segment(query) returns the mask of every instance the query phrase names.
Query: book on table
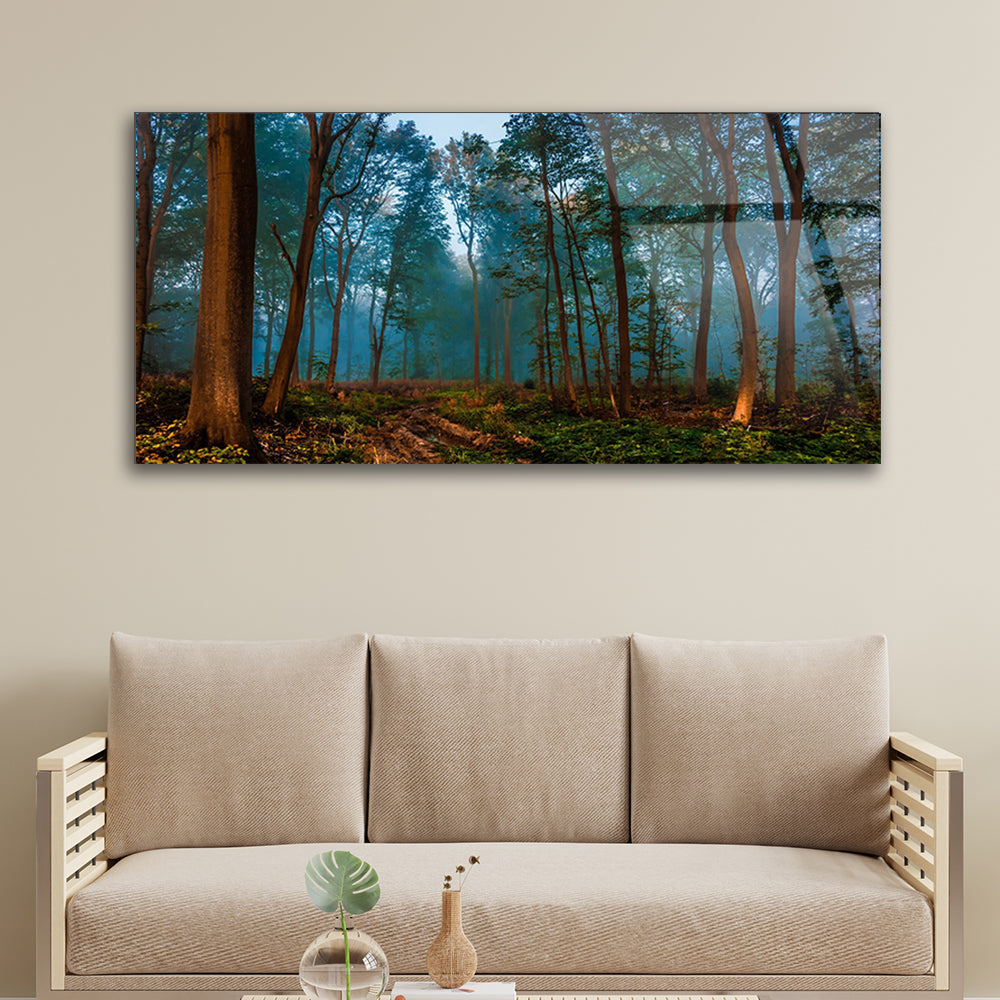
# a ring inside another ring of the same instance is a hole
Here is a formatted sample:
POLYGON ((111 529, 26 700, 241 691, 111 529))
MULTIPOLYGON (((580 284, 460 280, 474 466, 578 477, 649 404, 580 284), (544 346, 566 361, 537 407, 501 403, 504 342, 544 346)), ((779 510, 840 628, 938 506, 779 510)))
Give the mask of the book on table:
POLYGON ((390 1000, 515 1000, 516 990, 514 982, 484 982, 474 981, 457 988, 443 988, 432 982, 396 982, 391 991, 390 1000))

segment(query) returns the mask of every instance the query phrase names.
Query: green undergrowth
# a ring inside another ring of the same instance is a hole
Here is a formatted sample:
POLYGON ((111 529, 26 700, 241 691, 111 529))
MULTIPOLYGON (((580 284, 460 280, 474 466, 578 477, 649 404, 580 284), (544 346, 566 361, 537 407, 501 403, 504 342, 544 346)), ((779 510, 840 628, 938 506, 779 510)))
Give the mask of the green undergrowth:
MULTIPOLYGON (((329 393, 317 385, 290 388, 281 419, 264 418, 260 410, 267 384, 256 378, 253 390, 253 430, 268 460, 275 463, 317 464, 365 462, 372 431, 390 421, 405 419, 407 408, 416 406, 434 409, 447 420, 491 435, 487 448, 440 444, 444 463, 644 464, 867 464, 880 462, 880 429, 878 419, 843 418, 828 420, 815 408, 773 415, 768 426, 744 427, 728 423, 725 412, 674 406, 675 423, 642 414, 618 421, 606 407, 599 415, 577 415, 536 392, 490 386, 477 398, 470 387, 430 388, 422 394, 410 387, 406 394, 361 390, 329 393)), ((250 458, 241 447, 187 449, 179 443, 188 404, 189 384, 181 378, 146 379, 136 401, 136 462, 152 464, 243 464, 250 458)))
POLYGON ((671 426, 643 416, 619 421, 577 416, 534 399, 526 403, 463 405, 452 401, 443 405, 440 412, 456 422, 494 435, 501 440, 506 459, 538 463, 597 464, 867 464, 880 462, 880 433, 878 425, 855 419, 838 420, 817 431, 798 426, 757 429, 728 424, 717 426, 671 426), (530 439, 531 444, 517 443, 515 435, 530 439))

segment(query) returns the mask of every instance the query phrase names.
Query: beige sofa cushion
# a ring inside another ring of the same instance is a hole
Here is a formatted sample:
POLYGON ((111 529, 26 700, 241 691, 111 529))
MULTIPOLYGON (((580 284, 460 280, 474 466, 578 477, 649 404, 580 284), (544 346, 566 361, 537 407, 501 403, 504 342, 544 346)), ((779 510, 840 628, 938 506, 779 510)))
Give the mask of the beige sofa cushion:
POLYGON ((367 637, 359 634, 336 639, 277 642, 178 641, 115 634, 112 639, 108 729, 107 852, 111 858, 160 847, 269 844, 324 840, 363 840, 367 729, 367 637))
POLYGON ((632 836, 635 841, 767 844, 820 848, 878 854, 888 845, 888 690, 886 648, 884 637, 796 642, 707 642, 636 635, 632 636, 632 836))
POLYGON ((374 842, 561 840, 599 842, 628 841, 628 640, 624 637, 560 640, 406 638, 376 635, 371 639, 372 731, 368 837, 374 842))
MULTIPOLYGON (((383 886, 379 903, 356 923, 384 947, 395 978, 424 978, 427 950, 441 924, 440 879, 474 849, 481 859, 463 888, 463 926, 478 953, 480 975, 521 981, 533 973, 572 976, 609 974, 918 975, 928 972, 932 953, 931 912, 925 897, 898 878, 881 860, 862 855, 784 848, 731 845, 485 844, 342 845, 375 867, 383 886)), ((68 967, 75 974, 293 974, 311 938, 336 926, 336 916, 316 911, 305 892, 303 874, 308 859, 327 844, 157 851, 125 858, 70 900, 68 915, 68 967)))

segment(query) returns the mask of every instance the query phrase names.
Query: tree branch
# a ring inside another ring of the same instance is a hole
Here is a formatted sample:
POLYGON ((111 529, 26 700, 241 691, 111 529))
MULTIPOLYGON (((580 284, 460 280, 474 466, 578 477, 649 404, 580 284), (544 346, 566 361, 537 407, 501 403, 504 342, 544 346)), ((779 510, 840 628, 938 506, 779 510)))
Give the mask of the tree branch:
POLYGON ((270 229, 275 237, 280 247, 283 258, 287 263, 290 269, 294 280, 296 276, 296 271, 295 266, 283 241, 276 228, 276 224, 272 223, 270 229))

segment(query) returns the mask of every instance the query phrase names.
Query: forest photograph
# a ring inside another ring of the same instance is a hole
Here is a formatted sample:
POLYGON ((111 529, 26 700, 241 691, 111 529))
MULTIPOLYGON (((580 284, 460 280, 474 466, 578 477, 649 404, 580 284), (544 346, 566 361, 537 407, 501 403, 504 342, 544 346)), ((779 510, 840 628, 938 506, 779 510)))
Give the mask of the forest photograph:
POLYGON ((879 114, 842 112, 680 113, 159 113, 135 113, 135 462, 145 464, 872 464, 880 462, 881 344, 881 147, 879 114))

